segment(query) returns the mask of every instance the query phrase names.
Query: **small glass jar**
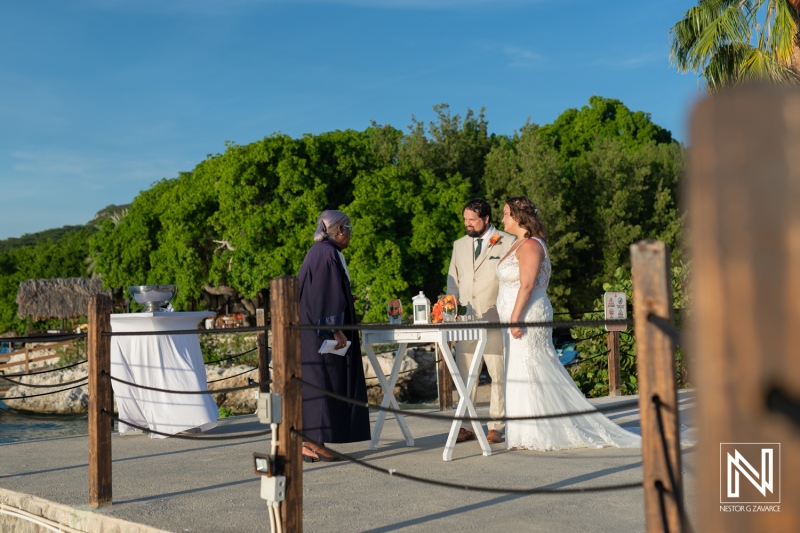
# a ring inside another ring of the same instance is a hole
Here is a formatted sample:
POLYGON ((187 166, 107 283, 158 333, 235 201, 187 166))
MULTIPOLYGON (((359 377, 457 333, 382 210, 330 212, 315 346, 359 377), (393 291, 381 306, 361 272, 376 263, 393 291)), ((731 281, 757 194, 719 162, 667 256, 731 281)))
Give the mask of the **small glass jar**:
POLYGON ((458 299, 453 295, 445 295, 441 300, 441 308, 442 318, 444 322, 456 322, 458 315, 458 299))

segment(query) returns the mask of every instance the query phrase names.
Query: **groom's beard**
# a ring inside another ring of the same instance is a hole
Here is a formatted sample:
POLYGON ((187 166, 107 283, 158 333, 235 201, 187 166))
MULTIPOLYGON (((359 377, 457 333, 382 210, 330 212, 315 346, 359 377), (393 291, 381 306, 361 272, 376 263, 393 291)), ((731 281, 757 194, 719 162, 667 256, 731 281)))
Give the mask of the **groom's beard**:
POLYGON ((479 230, 474 230, 466 229, 466 233, 469 237, 476 238, 480 237, 485 233, 488 228, 488 226, 487 226, 478 231, 479 230))

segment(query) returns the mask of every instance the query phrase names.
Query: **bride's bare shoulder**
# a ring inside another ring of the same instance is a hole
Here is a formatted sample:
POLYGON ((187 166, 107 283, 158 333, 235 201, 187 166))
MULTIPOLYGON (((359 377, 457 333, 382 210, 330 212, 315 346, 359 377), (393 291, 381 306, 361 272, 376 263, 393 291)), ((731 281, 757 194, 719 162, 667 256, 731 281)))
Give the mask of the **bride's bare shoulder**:
POLYGON ((524 256, 543 258, 545 255, 545 251, 543 245, 537 240, 532 238, 528 238, 520 245, 516 255, 520 258, 524 256))

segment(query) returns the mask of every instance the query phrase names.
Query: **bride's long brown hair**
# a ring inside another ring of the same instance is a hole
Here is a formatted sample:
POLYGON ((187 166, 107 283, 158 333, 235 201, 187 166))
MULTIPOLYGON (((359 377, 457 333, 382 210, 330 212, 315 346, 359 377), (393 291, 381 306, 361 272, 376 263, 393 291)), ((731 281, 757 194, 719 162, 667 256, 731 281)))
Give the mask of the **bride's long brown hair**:
POLYGON ((522 227, 526 230, 525 238, 533 236, 546 240, 546 234, 544 226, 538 216, 538 210, 534 204, 529 198, 520 196, 521 197, 511 197, 505 202, 509 207, 511 217, 522 227))

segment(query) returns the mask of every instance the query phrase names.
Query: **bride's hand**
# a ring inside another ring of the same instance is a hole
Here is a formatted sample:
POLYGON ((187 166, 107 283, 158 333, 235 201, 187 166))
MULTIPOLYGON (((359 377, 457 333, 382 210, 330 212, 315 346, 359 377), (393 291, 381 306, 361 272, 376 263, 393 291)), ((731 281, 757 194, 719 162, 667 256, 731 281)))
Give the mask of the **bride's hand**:
POLYGON ((510 333, 513 338, 518 339, 522 336, 523 332, 522 328, 517 327, 513 327, 509 329, 510 333))

